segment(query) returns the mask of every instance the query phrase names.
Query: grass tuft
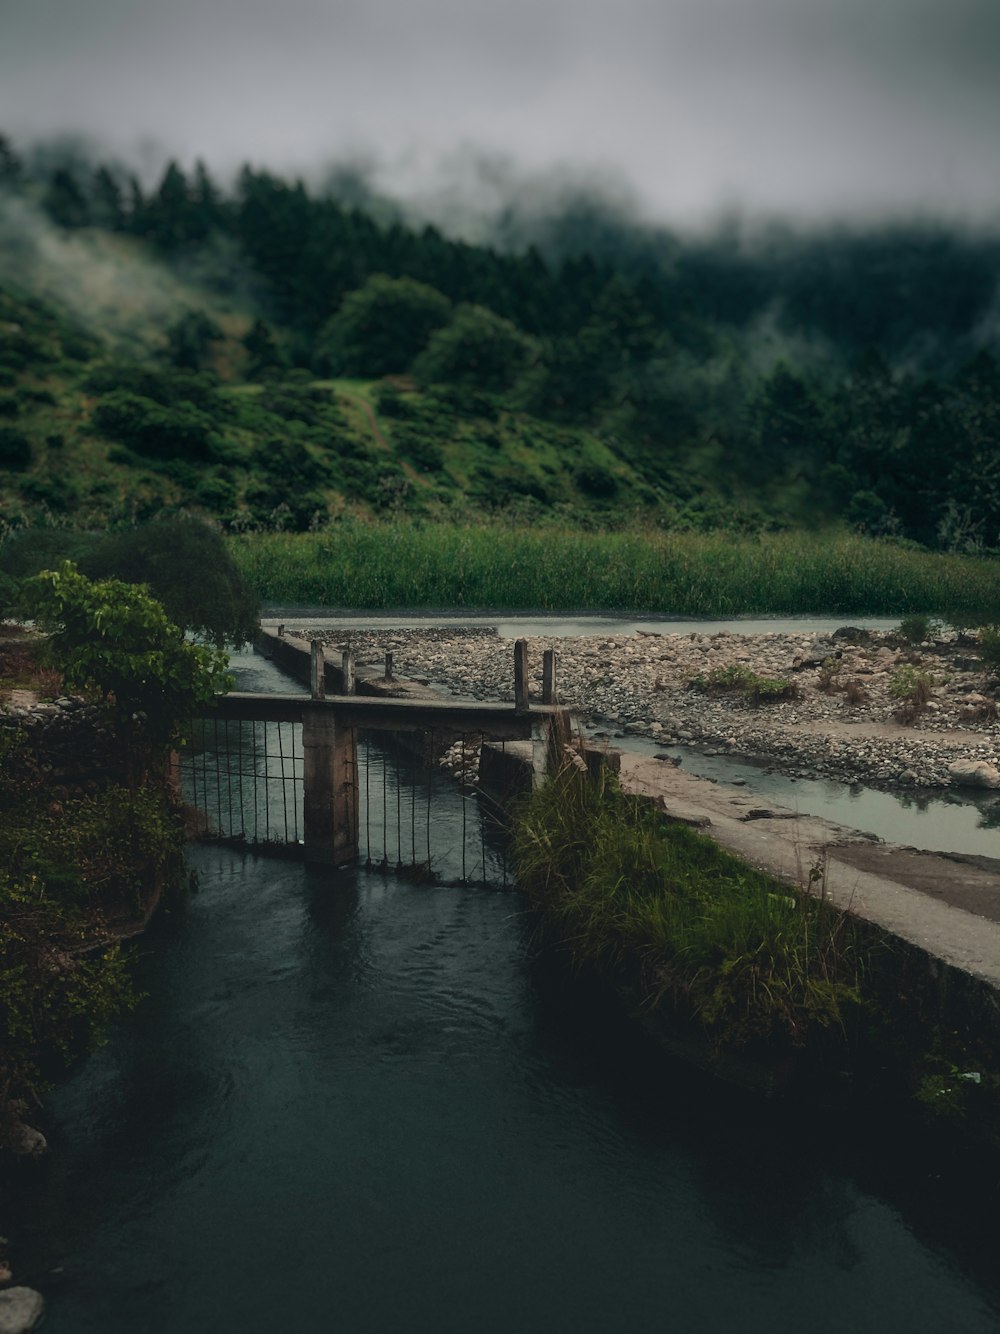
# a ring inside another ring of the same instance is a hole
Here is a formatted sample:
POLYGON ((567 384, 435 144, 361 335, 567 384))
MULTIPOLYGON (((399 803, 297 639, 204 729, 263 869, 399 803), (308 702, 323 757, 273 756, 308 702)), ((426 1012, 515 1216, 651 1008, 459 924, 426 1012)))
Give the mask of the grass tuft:
POLYGON ((866 958, 850 918, 822 899, 793 891, 727 853, 709 839, 685 827, 670 825, 649 805, 624 795, 611 776, 596 782, 568 767, 527 800, 514 821, 514 850, 519 883, 580 960, 608 973, 639 964, 645 1000, 653 1005, 668 997, 721 1044, 739 1047, 758 1040, 780 1040, 802 1046, 811 1030, 842 1028, 847 1010, 860 1004, 866 958))

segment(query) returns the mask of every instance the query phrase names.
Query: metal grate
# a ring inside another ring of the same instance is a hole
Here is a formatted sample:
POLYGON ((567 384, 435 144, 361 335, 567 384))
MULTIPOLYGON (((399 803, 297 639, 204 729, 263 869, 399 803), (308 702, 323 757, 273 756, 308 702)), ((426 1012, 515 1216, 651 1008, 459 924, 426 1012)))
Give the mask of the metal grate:
MULTIPOLYGON (((372 731, 359 735, 352 798, 357 803, 359 840, 358 863, 370 870, 457 884, 508 885, 504 831, 484 805, 475 785, 461 776, 469 773, 468 757, 478 753, 480 737, 409 733, 405 744, 397 734, 372 731), (440 769, 439 759, 450 743, 460 747, 459 777, 440 769)), ((198 837, 223 840, 278 854, 299 855, 303 852, 303 752, 301 724, 204 719, 194 722, 190 743, 181 753, 181 786, 198 837)))
POLYGON ((209 719, 198 719, 191 725, 191 741, 180 754, 182 794, 187 805, 196 813, 195 824, 199 837, 233 840, 257 846, 299 846, 302 836, 302 795, 303 773, 302 729, 300 724, 209 719))

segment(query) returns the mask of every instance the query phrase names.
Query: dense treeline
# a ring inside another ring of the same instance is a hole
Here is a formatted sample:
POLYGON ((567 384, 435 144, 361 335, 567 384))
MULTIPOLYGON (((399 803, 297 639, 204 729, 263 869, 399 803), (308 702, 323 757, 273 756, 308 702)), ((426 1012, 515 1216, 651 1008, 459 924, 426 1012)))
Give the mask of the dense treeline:
MULTIPOLYGON (((813 233, 732 227, 694 238, 641 227, 594 203, 536 225, 533 243, 515 251, 468 244, 382 211, 388 220, 248 165, 225 190, 200 162, 190 173, 171 161, 152 189, 120 169, 48 148, 23 159, 6 142, 0 148, 0 182, 36 202, 59 229, 101 229, 137 237, 170 264, 199 259, 199 273, 211 279, 213 247, 234 247, 252 277, 260 316, 243 337, 244 374, 271 382, 290 372, 369 378, 408 374, 427 391, 478 394, 482 421, 507 411, 596 432, 637 481, 624 491, 656 518, 701 509, 709 526, 736 510, 779 526, 837 519, 866 531, 951 549, 1000 547, 1000 370, 996 358, 1000 237, 922 221, 813 233)), ((96 409, 96 426, 147 459, 173 451, 225 489, 226 446, 197 395, 167 405, 121 382, 96 409)), ((224 330, 197 311, 165 330, 164 359, 179 371, 204 371, 224 330)), ((424 471, 448 472, 438 439, 417 420, 400 427, 424 471)), ((604 498, 621 485, 610 467, 581 460, 576 499, 604 498)), ((345 493, 371 504, 381 483, 355 448, 345 493)), ((26 445, 15 426, 2 426, 0 467, 26 467, 26 445)), ((535 481, 509 492, 550 505, 556 492, 535 481)), ((505 490, 490 483, 494 507, 505 490)))

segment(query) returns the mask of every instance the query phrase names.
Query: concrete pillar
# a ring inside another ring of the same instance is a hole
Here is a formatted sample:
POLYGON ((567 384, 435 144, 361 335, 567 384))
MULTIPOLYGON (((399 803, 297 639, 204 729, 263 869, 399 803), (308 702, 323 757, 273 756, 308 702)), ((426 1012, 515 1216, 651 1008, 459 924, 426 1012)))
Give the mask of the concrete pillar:
POLYGON ((556 654, 554 649, 548 649, 543 651, 543 680, 542 703, 552 705, 556 703, 557 685, 556 654))
POLYGON ((310 692, 313 699, 325 699, 326 682, 325 667, 325 655, 322 641, 318 639, 312 639, 310 646, 310 692))
POLYGON ((358 851, 359 816, 358 809, 356 733, 352 728, 336 726, 334 711, 330 709, 308 709, 303 718, 304 836, 306 860, 341 866, 357 858, 358 851))
POLYGON ((528 645, 527 640, 522 638, 515 641, 514 650, 514 681, 515 709, 519 712, 527 712, 529 708, 528 661, 528 645))

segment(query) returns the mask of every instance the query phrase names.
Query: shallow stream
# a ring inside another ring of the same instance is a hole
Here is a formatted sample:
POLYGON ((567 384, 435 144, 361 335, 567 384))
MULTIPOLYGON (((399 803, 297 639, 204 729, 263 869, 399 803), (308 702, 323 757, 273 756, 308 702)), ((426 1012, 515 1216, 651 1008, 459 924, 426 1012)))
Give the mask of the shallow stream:
MULTIPOLYGON (((208 845, 190 849, 201 890, 162 918, 140 947, 139 981, 147 1001, 50 1099, 47 1125, 54 1153, 17 1199, 16 1266, 48 1294, 47 1334, 328 1334, 660 1334, 667 1329, 712 1334, 867 1334, 995 1331, 1000 1323, 1000 1277, 982 1208, 994 1209, 996 1182, 960 1186, 897 1143, 886 1156, 884 1127, 794 1124, 668 1061, 599 993, 534 945, 532 924, 515 890, 420 886, 361 870, 333 873, 208 845)), ((438 790, 437 834, 459 833, 459 796, 438 790)), ((242 688, 265 688, 273 670, 265 664, 242 688)))

